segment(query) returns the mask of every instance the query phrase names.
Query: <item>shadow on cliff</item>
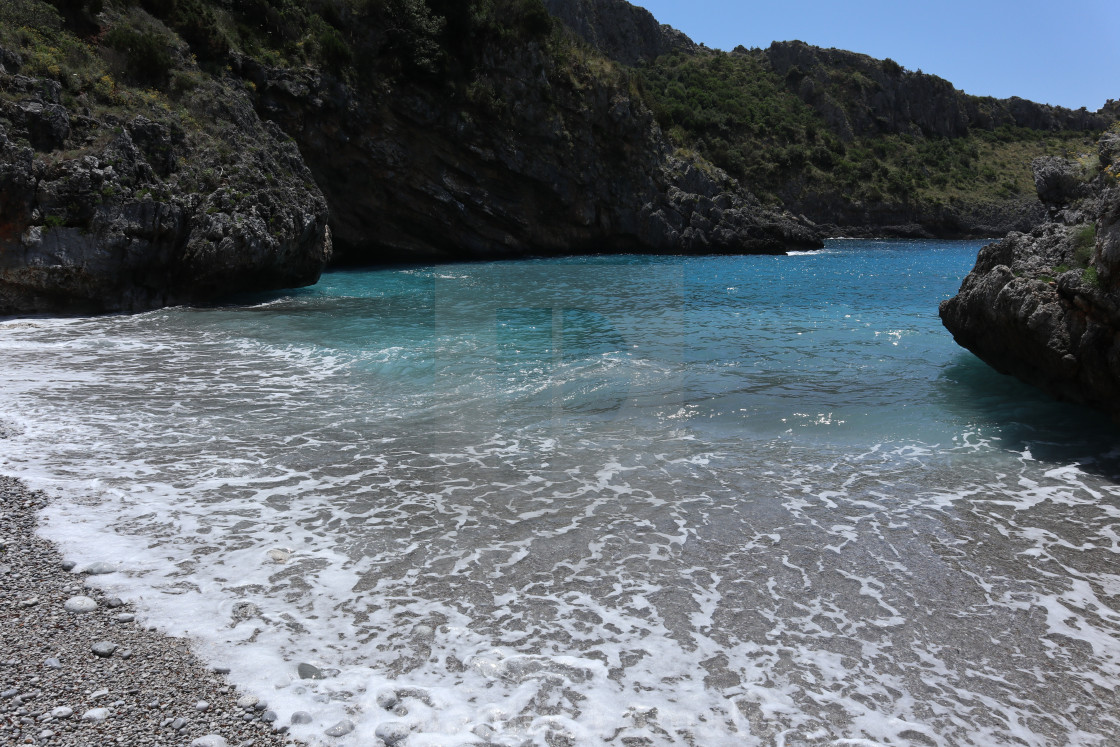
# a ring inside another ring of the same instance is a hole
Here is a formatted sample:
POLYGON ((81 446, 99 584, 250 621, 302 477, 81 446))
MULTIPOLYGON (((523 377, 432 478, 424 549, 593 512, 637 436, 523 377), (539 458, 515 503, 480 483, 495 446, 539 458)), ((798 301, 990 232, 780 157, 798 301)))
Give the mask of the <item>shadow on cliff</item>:
POLYGON ((1029 451, 1036 460, 1066 464, 1077 462, 1085 471, 1120 480, 1120 427, 1104 415, 1086 407, 1057 400, 1011 376, 1001 374, 970 353, 962 352, 943 372, 938 383, 946 407, 989 432, 996 431, 1003 447, 1017 451, 1029 451))

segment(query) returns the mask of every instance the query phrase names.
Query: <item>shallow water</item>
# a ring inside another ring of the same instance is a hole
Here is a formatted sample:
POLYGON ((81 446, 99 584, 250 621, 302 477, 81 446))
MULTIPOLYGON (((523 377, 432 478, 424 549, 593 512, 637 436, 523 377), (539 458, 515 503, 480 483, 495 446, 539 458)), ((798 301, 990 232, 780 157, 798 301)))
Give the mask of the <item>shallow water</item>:
POLYGON ((202 655, 231 668, 234 681, 266 698, 285 724, 293 711, 311 711, 316 721, 291 731, 304 738, 342 745, 372 745, 377 726, 392 720, 412 729, 407 745, 499 744, 890 745, 1106 745, 1120 733, 1120 433, 1090 413, 1062 406, 992 371, 953 343, 935 313, 971 266, 980 243, 838 241, 824 251, 787 257, 587 258, 331 273, 314 289, 243 299, 240 305, 205 310, 171 309, 129 317, 0 321, 0 418, 17 434, 0 444, 0 468, 60 495, 42 529, 80 563, 114 561, 122 571, 97 579, 137 602, 162 629, 195 637, 202 655), (301 661, 336 671, 327 680, 298 680, 301 661), (324 730, 345 716, 358 726, 348 738, 327 739, 324 730), (407 713, 394 714, 376 703, 394 691, 407 713))

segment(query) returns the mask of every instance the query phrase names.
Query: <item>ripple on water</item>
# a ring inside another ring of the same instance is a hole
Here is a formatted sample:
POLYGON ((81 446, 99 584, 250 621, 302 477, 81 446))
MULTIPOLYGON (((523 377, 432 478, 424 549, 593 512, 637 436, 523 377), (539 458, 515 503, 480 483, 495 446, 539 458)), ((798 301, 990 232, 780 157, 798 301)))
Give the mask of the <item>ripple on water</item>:
POLYGON ((382 735, 416 744, 587 744, 641 740, 655 744, 1104 744, 1120 730, 1120 577, 1115 572, 1119 498, 1108 453, 1070 445, 1083 422, 1061 432, 1002 426, 1008 406, 1048 408, 968 367, 923 312, 929 299, 915 291, 880 309, 858 298, 870 271, 946 274, 934 260, 899 245, 845 246, 786 265, 774 258, 642 259, 629 266, 529 263, 517 278, 536 295, 518 299, 503 265, 430 273, 328 275, 324 287, 243 309, 170 310, 131 317, 0 324, 0 407, 13 422, 0 465, 60 494, 43 527, 81 565, 107 560, 121 569, 97 581, 135 599, 166 629, 190 636, 286 722, 299 712, 293 734, 314 739, 347 722, 358 740, 382 735), (811 272, 828 276, 838 289, 826 306, 776 308, 811 272), (572 314, 544 306, 550 281, 581 300, 572 314), (805 333, 793 344, 781 332, 791 323, 805 333))

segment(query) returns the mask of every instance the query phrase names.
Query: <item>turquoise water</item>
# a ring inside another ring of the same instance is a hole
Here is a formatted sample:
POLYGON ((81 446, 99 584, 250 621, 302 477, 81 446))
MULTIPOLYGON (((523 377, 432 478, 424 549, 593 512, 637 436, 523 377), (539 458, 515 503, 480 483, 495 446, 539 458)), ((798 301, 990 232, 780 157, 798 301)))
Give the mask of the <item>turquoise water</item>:
POLYGON ((187 635, 281 714, 309 710, 316 720, 293 733, 333 744, 367 744, 386 720, 405 723, 410 744, 723 744, 1106 745, 1120 730, 1120 492, 1117 430, 1091 413, 1062 405, 995 372, 955 345, 937 318, 937 302, 956 293, 980 242, 835 241, 823 251, 784 257, 591 257, 328 273, 315 288, 248 298, 220 309, 167 309, 131 317, 0 321, 0 412, 8 429, 0 467, 60 495, 43 526, 79 562, 111 561, 121 567, 103 583, 140 601, 155 624, 187 635), (323 682, 293 679, 302 660, 336 672, 323 682), (322 731, 345 716, 358 725, 350 740, 328 740, 322 731), (395 690, 407 713, 389 713, 376 698, 395 690))

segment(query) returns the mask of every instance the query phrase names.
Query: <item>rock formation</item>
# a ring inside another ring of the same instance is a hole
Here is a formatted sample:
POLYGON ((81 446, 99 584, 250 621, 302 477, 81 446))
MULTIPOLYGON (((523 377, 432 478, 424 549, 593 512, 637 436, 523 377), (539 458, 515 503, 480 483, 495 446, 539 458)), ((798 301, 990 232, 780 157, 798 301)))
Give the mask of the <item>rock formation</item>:
POLYGON ((1064 130, 1100 132, 1115 120, 1105 111, 1074 110, 1031 102, 1017 97, 1002 100, 965 94, 943 79, 933 75, 905 70, 896 63, 844 50, 819 48, 799 41, 774 42, 764 53, 771 66, 800 98, 819 112, 832 130, 845 140, 882 133, 907 133, 929 137, 961 137, 974 128, 990 130, 1006 125, 1043 131, 1064 130))
POLYGON ((1039 387, 1058 398, 1095 407, 1120 422, 1120 182, 1120 124, 1100 138, 1098 152, 1074 161, 1039 159, 1034 165, 1039 195, 1052 220, 1028 234, 1016 233, 981 250, 975 267, 965 279, 957 296, 940 304, 941 319, 957 341, 1002 373, 1010 374, 1039 387))
POLYGON ((695 52, 698 46, 683 33, 669 26, 660 24, 648 10, 633 5, 625 0, 543 0, 548 11, 586 42, 610 58, 626 65, 634 65, 640 62, 651 62, 659 56, 675 51, 695 52))
MULTIPOLYGON (((279 124, 297 143, 331 206, 335 250, 342 262, 373 263, 471 259, 590 252, 689 253, 775 253, 822 245, 816 231, 788 215, 766 209, 745 189, 716 167, 669 144, 630 82, 629 73, 596 55, 562 43, 558 52, 541 36, 503 44, 499 28, 476 28, 471 44, 478 52, 468 60, 450 60, 440 80, 417 75, 389 87, 384 78, 365 86, 350 85, 322 71, 272 68, 243 56, 233 68, 255 85, 260 115, 279 124), (448 90, 445 78, 469 80, 460 91, 448 90)), ((366 42, 371 58, 384 46, 375 36, 366 42)))
POLYGON ((331 253, 326 204, 295 148, 274 125, 260 121, 245 95, 213 81, 202 82, 186 102, 209 127, 206 133, 192 132, 189 125, 167 112, 161 122, 125 110, 95 116, 88 108, 63 106, 59 82, 19 73, 19 54, 0 50, 0 255, 0 314, 36 311, 93 312, 142 310, 172 304, 206 301, 235 292, 314 284, 331 253))

